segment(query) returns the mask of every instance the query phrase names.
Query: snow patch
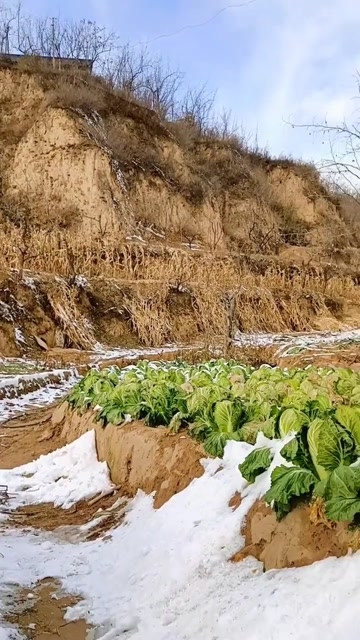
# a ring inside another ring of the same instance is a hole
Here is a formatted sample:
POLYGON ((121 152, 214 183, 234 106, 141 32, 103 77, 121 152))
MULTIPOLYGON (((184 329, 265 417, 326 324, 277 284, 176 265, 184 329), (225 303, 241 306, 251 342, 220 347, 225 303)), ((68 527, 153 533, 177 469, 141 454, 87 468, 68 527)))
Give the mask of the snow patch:
MULTIPOLYGON (((156 355, 177 352, 181 347, 178 345, 166 345, 160 348, 155 348, 125 349, 123 348, 107 349, 99 343, 96 346, 94 355, 91 357, 91 361, 95 363, 106 360, 118 358, 125 358, 129 359, 146 358, 156 355)), ((184 347, 184 350, 191 350, 193 347, 184 347)))
MULTIPOLYGON (((260 434, 254 447, 270 446, 275 456, 270 469, 249 486, 239 473, 238 466, 254 448, 250 444, 231 441, 226 446, 224 459, 203 459, 204 474, 157 510, 153 509, 153 497, 141 492, 127 505, 124 522, 103 539, 87 542, 67 541, 58 534, 4 529, 1 533, 0 584, 0 612, 8 609, 9 598, 17 586, 32 588, 38 581, 50 576, 61 581, 64 590, 83 599, 66 613, 67 621, 84 617, 96 627, 95 636, 98 640, 259 640, 315 640, 323 635, 328 640, 358 640, 358 597, 360 585, 360 552, 340 559, 331 558, 303 568, 263 572, 261 563, 250 558, 234 565, 227 560, 243 545, 240 530, 248 510, 269 487, 272 468, 283 462, 280 452, 286 440, 270 441, 260 434), (240 506, 234 512, 227 504, 237 490, 243 496, 240 506)), ((71 445, 18 469, 0 472, 0 481, 9 484, 9 490, 17 493, 14 499, 18 505, 53 499, 65 508, 77 500, 104 489, 110 482, 104 466, 96 461, 94 433, 90 432, 71 445)), ((14 632, 0 621, 0 638, 9 640, 14 632)))
POLYGON ((4 320, 8 322, 13 322, 14 320, 11 310, 10 306, 4 302, 0 300, 0 317, 4 320))
POLYGON ((282 352, 282 355, 286 355, 286 352, 295 347, 308 348, 325 345, 344 343, 352 341, 356 342, 360 342, 360 329, 354 329, 354 330, 334 332, 312 332, 307 334, 287 333, 255 333, 243 334, 238 332, 233 343, 237 346, 279 346, 279 352, 282 352))
POLYGON ((0 378, 0 388, 5 390, 5 398, 0 400, 0 424, 8 419, 17 415, 28 409, 44 407, 65 396, 72 387, 78 382, 79 378, 76 370, 68 371, 64 369, 64 375, 59 374, 58 381, 51 382, 47 382, 47 378, 52 374, 59 373, 56 369, 54 372, 45 372, 33 374, 28 376, 24 375, 20 376, 0 378), (31 392, 20 395, 23 389, 27 389, 23 379, 30 379, 35 375, 40 383, 43 379, 44 385, 39 384, 39 388, 31 392), (15 388, 18 392, 14 395, 17 397, 9 397, 15 388))
POLYGON ((13 509, 26 504, 52 503, 56 506, 67 509, 81 500, 91 498, 96 494, 109 489, 113 486, 109 478, 108 468, 106 462, 98 462, 95 443, 95 431, 89 431, 72 443, 47 455, 42 456, 35 461, 11 470, 0 470, 0 485, 6 485, 11 498, 7 507, 13 509))
POLYGON ((17 327, 15 327, 14 333, 16 342, 23 345, 27 345, 27 342, 25 337, 21 330, 17 327))
POLYGON ((89 282, 85 276, 80 274, 77 274, 74 279, 74 283, 77 287, 81 288, 86 289, 90 288, 89 282))

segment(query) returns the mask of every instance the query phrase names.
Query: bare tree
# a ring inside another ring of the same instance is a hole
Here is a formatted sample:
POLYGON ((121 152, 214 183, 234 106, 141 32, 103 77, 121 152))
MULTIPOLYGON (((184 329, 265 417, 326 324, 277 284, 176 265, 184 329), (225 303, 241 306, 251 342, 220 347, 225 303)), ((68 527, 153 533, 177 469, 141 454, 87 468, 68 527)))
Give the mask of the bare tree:
POLYGON ((191 219, 186 221, 183 225, 181 229, 181 233, 182 237, 186 240, 186 243, 189 249, 193 249, 196 243, 199 239, 199 234, 198 227, 195 220, 191 219))
POLYGON ((0 3, 0 53, 10 53, 11 45, 11 38, 13 27, 16 21, 17 15, 16 11, 7 8, 0 3))
POLYGON ((216 92, 212 92, 207 89, 206 85, 204 85, 199 89, 189 89, 185 94, 179 107, 178 117, 187 120, 196 125, 200 132, 203 133, 208 129, 209 129, 212 123, 212 115, 216 92))
POLYGON ((16 51, 25 55, 48 56, 79 59, 84 58, 89 60, 95 65, 103 56, 113 50, 117 43, 117 38, 114 32, 108 31, 94 22, 85 20, 75 22, 52 18, 34 18, 23 13, 19 3, 14 11, 4 10, 0 13, 0 43, 4 40, 9 51, 16 51))
MULTIPOLYGON (((360 203, 360 110, 358 108, 353 112, 351 122, 345 120, 339 124, 329 124, 326 119, 322 122, 315 122, 311 124, 291 124, 293 128, 306 128, 310 135, 317 135, 321 136, 323 145, 328 147, 329 151, 327 157, 318 163, 318 167, 321 173, 334 189, 337 193, 352 197, 356 202, 360 203)), ((360 76, 358 73, 358 91, 360 95, 360 76)))
POLYGON ((177 70, 173 71, 167 66, 163 64, 161 60, 155 60, 144 78, 144 86, 141 97, 144 101, 164 119, 174 119, 176 114, 177 100, 178 93, 184 78, 184 74, 177 70))
POLYGON ((119 49, 117 55, 113 58, 104 59, 100 69, 102 74, 112 87, 125 92, 128 96, 139 100, 155 111, 164 119, 174 119, 177 113, 178 103, 178 94, 183 82, 184 74, 177 70, 172 70, 159 59, 153 59, 146 48, 137 51, 127 43, 119 49))
POLYGON ((120 48, 119 53, 113 58, 105 58, 101 66, 101 73, 113 88, 123 90, 128 96, 133 96, 140 95, 144 89, 144 81, 146 76, 150 71, 153 63, 150 55, 147 49, 143 49, 139 51, 134 50, 128 43, 120 48))
POLYGON ((239 130, 239 126, 234 118, 231 110, 223 109, 219 116, 215 126, 216 133, 221 139, 225 140, 229 139, 238 135, 239 130))

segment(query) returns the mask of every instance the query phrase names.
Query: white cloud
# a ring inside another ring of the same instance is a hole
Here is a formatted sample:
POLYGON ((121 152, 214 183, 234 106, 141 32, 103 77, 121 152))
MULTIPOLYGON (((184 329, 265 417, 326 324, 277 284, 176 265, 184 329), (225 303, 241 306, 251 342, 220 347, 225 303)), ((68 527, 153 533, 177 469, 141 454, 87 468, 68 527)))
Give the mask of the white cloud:
MULTIPOLYGON (((298 132, 291 132, 283 121, 308 122, 326 117, 332 121, 340 121, 355 108, 351 98, 356 93, 355 74, 360 58, 353 55, 360 25, 360 2, 355 0, 300 0, 293 2, 287 0, 259 0, 247 26, 253 33, 249 59, 244 62, 243 76, 247 79, 248 92, 255 85, 263 84, 252 110, 245 119, 252 127, 257 126, 260 140, 268 144, 272 151, 278 153, 282 151, 308 155, 308 141, 302 143, 298 132)), ((243 25, 243 16, 233 12, 231 20, 238 19, 240 30, 243 25)))

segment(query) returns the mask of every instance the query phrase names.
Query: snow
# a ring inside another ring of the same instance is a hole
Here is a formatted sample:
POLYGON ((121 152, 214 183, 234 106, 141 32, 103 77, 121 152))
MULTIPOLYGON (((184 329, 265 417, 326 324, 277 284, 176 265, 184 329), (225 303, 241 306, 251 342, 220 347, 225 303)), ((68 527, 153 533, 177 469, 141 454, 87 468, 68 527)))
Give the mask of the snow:
MULTIPOLYGON (((317 331, 309 333, 237 333, 234 342, 234 346, 278 346, 280 354, 285 355, 290 354, 292 349, 297 347, 302 348, 309 348, 328 345, 333 345, 350 342, 360 342, 360 329, 335 332, 323 332, 317 331)), ((199 345, 188 346, 184 347, 178 344, 172 345, 166 345, 160 348, 150 348, 128 349, 121 348, 107 349, 98 343, 95 347, 95 352, 90 361, 95 363, 115 358, 146 358, 156 355, 175 352, 181 350, 199 348, 199 345)), ((216 347, 213 354, 216 355, 216 347)))
POLYGON ((295 347, 306 348, 310 348, 314 346, 338 344, 352 341, 356 342, 360 342, 360 329, 335 332, 326 332, 296 333, 278 333, 255 333, 243 334, 238 332, 233 343, 237 346, 268 346, 279 345, 279 351, 283 351, 284 346, 288 352, 288 350, 295 347))
POLYGON ((90 285, 88 280, 85 276, 81 274, 77 274, 74 279, 74 282, 77 287, 85 289, 90 288, 90 285))
POLYGON ((4 320, 9 322, 13 322, 14 320, 11 310, 10 306, 4 302, 0 300, 0 317, 4 320))
POLYGON ((26 386, 29 382, 42 382, 46 382, 49 378, 54 377, 58 378, 60 382, 69 378, 73 374, 72 370, 61 369, 61 370, 46 371, 42 372, 37 372, 29 374, 21 374, 9 377, 7 376, 0 379, 0 389, 5 390, 9 388, 13 389, 19 387, 21 388, 26 386))
POLYGON ((18 397, 6 397, 0 400, 0 424, 10 418, 19 414, 23 413, 25 409, 43 407, 63 397, 76 383, 79 379, 76 370, 69 371, 67 370, 54 370, 53 372, 35 373, 28 376, 24 375, 0 378, 0 388, 5 389, 5 395, 10 395, 13 388, 21 392, 25 378, 29 379, 35 376, 36 380, 44 382, 44 386, 40 387, 32 392, 26 393, 18 397), (48 376, 58 374, 58 382, 47 382, 48 376))
MULTIPOLYGON (((109 350, 99 344, 96 347, 96 353, 91 358, 92 363, 118 358, 134 359, 143 358, 148 358, 155 355, 156 356, 163 354, 178 352, 181 347, 178 345, 166 345, 160 348, 143 348, 135 349, 117 348, 109 350)), ((191 347, 186 347, 183 349, 187 349, 191 350, 191 347)))
MULTIPOLYGON (((263 572, 261 564, 251 559, 235 564, 228 562, 229 557, 241 547, 240 527, 251 504, 269 487, 271 470, 261 475, 253 485, 248 486, 238 471, 238 465, 253 447, 244 443, 228 442, 223 460, 203 460, 205 473, 156 511, 153 507, 153 498, 141 492, 129 503, 124 523, 113 530, 111 539, 70 543, 57 534, 5 530, 1 533, 0 584, 0 608, 4 609, 15 584, 31 588, 39 580, 51 576, 62 581, 63 589, 84 599, 67 611, 67 620, 84 617, 97 628, 95 637, 99 640, 236 640, 316 640, 322 633, 329 640, 345 637, 349 640, 358 640, 357 606, 360 583, 360 553, 338 559, 328 559, 305 568, 263 572), (241 491, 243 498, 240 507, 234 511, 227 504, 236 491, 241 491)), ((87 434, 70 447, 40 459, 35 465, 40 499, 44 493, 40 487, 44 483, 48 500, 57 496, 54 467, 69 474, 68 494, 64 486, 61 493, 63 505, 75 499, 76 479, 85 478, 77 483, 86 489, 86 473, 88 485, 99 489, 109 481, 97 470, 93 451, 85 448, 95 442, 87 434), (70 478, 71 468, 83 455, 87 460, 70 478)), ((280 450, 285 442, 268 441, 260 436, 255 446, 272 445, 275 455, 272 467, 281 461, 280 450)), ((11 631, 3 624, 0 637, 9 640, 11 631)), ((9 472, 16 486, 22 470, 9 472)))
POLYGON ((17 327, 16 326, 14 332, 15 336, 15 340, 17 343, 27 345, 27 342, 25 337, 21 330, 17 327))
POLYGON ((26 276, 24 276, 23 279, 23 283, 28 287, 34 291, 36 292, 37 290, 37 280, 32 277, 26 276))
POLYGON ((69 508, 77 502, 91 497, 112 487, 109 477, 107 463, 97 461, 94 430, 86 433, 74 442, 47 455, 42 456, 35 461, 11 470, 0 470, 0 485, 6 485, 11 496, 9 506, 13 508, 23 505, 50 502, 59 507, 69 508))

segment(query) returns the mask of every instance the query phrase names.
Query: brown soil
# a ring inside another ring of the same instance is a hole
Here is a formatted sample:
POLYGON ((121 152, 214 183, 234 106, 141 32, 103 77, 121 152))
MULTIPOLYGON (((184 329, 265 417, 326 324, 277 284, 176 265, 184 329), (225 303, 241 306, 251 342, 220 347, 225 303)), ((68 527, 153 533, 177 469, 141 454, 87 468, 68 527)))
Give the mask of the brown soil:
POLYGON ((242 500, 241 494, 239 492, 235 492, 235 493, 230 500, 228 504, 229 507, 234 511, 240 507, 242 500))
POLYGON ((358 345, 350 343, 346 345, 339 346, 333 345, 324 346, 301 353, 295 356, 280 358, 279 361, 280 366, 297 367, 304 367, 310 364, 319 367, 329 367, 350 368, 355 371, 359 371, 360 365, 360 349, 358 345))
POLYGON ((8 528, 20 528, 22 529, 31 527, 48 531, 52 531, 61 527, 75 526, 80 526, 92 521, 97 522, 84 537, 89 540, 97 537, 119 524, 123 515, 123 509, 126 499, 119 500, 119 494, 115 491, 113 495, 99 499, 93 505, 92 500, 79 502, 71 508, 66 510, 56 507, 51 503, 46 503, 35 505, 21 507, 9 513, 9 517, 3 524, 8 528))
POLYGON ((0 468, 9 469, 25 464, 34 460, 40 456, 51 452, 62 446, 64 442, 61 436, 59 429, 54 429, 51 424, 51 417, 54 410, 53 406, 32 411, 7 421, 0 425, 0 468))
POLYGON ((300 504, 282 520, 278 523, 274 512, 261 501, 257 501, 249 511, 243 531, 245 538, 245 547, 232 557, 232 562, 238 562, 249 556, 253 556, 264 564, 264 570, 306 566, 330 556, 340 557, 346 555, 350 549, 355 550, 359 549, 359 540, 357 535, 350 531, 345 523, 330 523, 323 518, 319 517, 314 518, 314 510, 310 505, 300 504))
MULTIPOLYGON (((136 422, 120 427, 109 425, 105 428, 94 422, 93 413, 89 412, 82 416, 70 411, 66 402, 58 406, 34 411, 6 422, 0 428, 0 468, 11 468, 22 465, 73 441, 91 429, 95 430, 98 456, 101 461, 106 461, 109 467, 111 477, 115 485, 120 487, 120 495, 132 497, 140 489, 147 493, 155 492, 155 508, 160 507, 175 494, 183 490, 193 479, 202 475, 203 469, 199 460, 205 456, 202 447, 184 434, 171 435, 167 429, 146 427, 142 422, 136 422)), ((71 524, 70 517, 67 524, 71 524)))
POLYGON ((203 470, 199 460, 205 456, 202 447, 185 434, 171 435, 167 429, 161 428, 154 429, 147 427, 140 421, 121 426, 108 425, 104 428, 94 421, 93 413, 89 412, 82 416, 70 411, 64 402, 54 411, 52 422, 54 429, 61 427, 61 437, 67 442, 71 442, 91 429, 95 429, 97 450, 99 459, 107 462, 113 482, 121 487, 121 493, 132 497, 140 488, 146 493, 156 492, 154 505, 157 509, 174 495, 187 487, 193 479, 202 476, 203 470))
POLYGON ((39 583, 35 588, 22 590, 14 597, 14 601, 10 604, 9 611, 5 616, 6 621, 17 626, 27 640, 86 640, 89 627, 83 619, 68 623, 65 619, 65 614, 68 607, 76 604, 79 600, 73 596, 66 596, 58 595, 59 585, 54 581, 47 579, 39 583))

